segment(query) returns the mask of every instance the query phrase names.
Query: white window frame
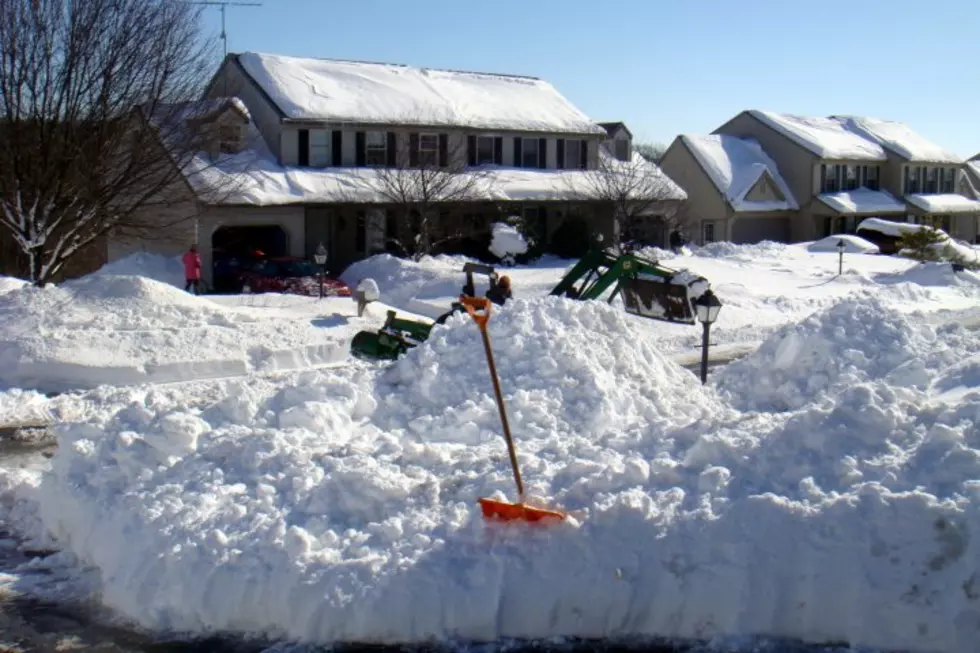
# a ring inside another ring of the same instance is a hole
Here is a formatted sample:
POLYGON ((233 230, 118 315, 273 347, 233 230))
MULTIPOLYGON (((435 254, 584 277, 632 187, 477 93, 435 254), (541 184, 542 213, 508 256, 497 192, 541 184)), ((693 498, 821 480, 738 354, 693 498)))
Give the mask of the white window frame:
POLYGON ((495 149, 495 137, 487 135, 476 135, 476 144, 475 163, 477 166, 484 165, 494 165, 495 149), (481 157, 481 145, 485 145, 488 144, 489 159, 485 159, 481 157))
POLYGON ((418 139, 418 149, 417 153, 418 161, 420 166, 439 166, 439 133, 420 133, 418 139), (426 140, 429 139, 431 147, 427 147, 426 140))
POLYGON ((565 141, 564 152, 565 158, 564 165, 565 169, 579 169, 581 166, 581 149, 584 145, 585 141, 577 139, 568 139, 565 141), (570 155, 574 149, 575 156, 570 155), (575 147, 570 147, 573 143, 575 147))
POLYGON ((386 131, 367 131, 365 134, 365 165, 373 167, 383 167, 387 165, 387 156, 388 158, 387 145, 388 138, 386 131), (377 142, 380 134, 380 144, 377 142), (372 140, 377 141, 372 144, 372 140), (380 161, 377 160, 380 155, 380 161))
POLYGON ((309 131, 309 165, 315 167, 325 167, 330 165, 331 149, 331 132, 327 130, 314 129, 309 131))
POLYGON ((540 168, 539 153, 539 142, 538 138, 521 138, 521 156, 520 167, 525 168, 540 168), (533 155, 533 164, 529 163, 529 154, 533 155), (528 150, 528 144, 531 144, 531 151, 528 150))

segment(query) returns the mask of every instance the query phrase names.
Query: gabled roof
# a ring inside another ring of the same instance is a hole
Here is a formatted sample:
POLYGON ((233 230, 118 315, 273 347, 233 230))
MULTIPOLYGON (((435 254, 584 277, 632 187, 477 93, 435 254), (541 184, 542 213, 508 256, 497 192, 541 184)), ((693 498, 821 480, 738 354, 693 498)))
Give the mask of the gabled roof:
POLYGON ((599 125, 607 132, 608 136, 613 137, 616 131, 620 129, 625 130, 632 140, 633 135, 624 122, 600 122, 599 125))
POLYGON ((764 211, 795 210, 799 207, 788 186, 779 173, 777 166, 763 150, 760 144, 753 140, 724 135, 697 136, 693 135, 681 135, 681 139, 724 197, 736 211, 764 211), (770 179, 783 197, 784 201, 750 201, 745 198, 759 182, 766 178, 770 179))
POLYGON ((466 127, 483 129, 605 135, 605 130, 574 106, 549 83, 533 77, 431 69, 391 64, 293 57, 255 53, 243 53, 236 56, 238 63, 278 108, 287 121, 341 122, 466 127))
POLYGON ((821 158, 828 159, 871 160, 882 161, 888 159, 884 148, 876 142, 847 128, 841 121, 831 118, 809 117, 758 110, 749 110, 749 114, 821 158))
POLYGON ((831 118, 837 120, 849 130, 879 144, 887 150, 909 161, 915 161, 941 163, 963 163, 963 158, 935 144, 923 137, 903 123, 875 118, 851 116, 836 116, 831 118))

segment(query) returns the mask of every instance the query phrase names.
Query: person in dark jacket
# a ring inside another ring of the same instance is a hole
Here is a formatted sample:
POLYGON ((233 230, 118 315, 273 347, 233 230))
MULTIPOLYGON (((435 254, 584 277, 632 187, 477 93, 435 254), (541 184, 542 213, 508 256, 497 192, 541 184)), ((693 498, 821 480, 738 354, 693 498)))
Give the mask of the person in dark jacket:
POLYGON ((512 296, 511 285, 511 281, 509 277, 505 275, 498 279, 496 283, 486 292, 486 296, 495 304, 503 306, 512 296))

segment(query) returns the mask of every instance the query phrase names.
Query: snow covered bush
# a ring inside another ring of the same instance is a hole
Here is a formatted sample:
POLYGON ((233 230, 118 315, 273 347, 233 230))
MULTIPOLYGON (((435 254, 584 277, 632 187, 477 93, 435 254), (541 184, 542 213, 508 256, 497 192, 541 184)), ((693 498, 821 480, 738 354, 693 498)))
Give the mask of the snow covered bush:
POLYGON ((512 223, 497 222, 492 225, 492 238, 489 248, 489 252, 498 258, 503 265, 511 266, 516 263, 517 257, 528 252, 529 245, 523 234, 519 230, 515 224, 516 220, 512 218, 512 223))

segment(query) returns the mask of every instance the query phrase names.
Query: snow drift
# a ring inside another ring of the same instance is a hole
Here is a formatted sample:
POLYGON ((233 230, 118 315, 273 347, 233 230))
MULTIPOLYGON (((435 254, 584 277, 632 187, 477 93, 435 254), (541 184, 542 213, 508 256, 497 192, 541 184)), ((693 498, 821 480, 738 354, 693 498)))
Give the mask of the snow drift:
POLYGON ((55 391, 109 384, 124 385, 241 375, 254 370, 268 371, 335 362, 347 356, 343 344, 307 323, 259 319, 245 312, 220 306, 167 284, 143 277, 96 274, 59 285, 42 288, 26 287, 0 295, 0 385, 55 391))
POLYGON ((408 642, 452 638, 655 635, 703 638, 727 634, 760 634, 910 651, 968 653, 980 636, 980 591, 977 586, 980 393, 966 393, 955 404, 934 399, 929 378, 946 390, 977 382, 975 367, 958 367, 973 344, 957 329, 938 334, 875 304, 842 304, 776 336, 741 371, 759 383, 762 356, 777 357, 784 366, 784 382, 808 398, 791 411, 779 386, 752 394, 729 373, 718 383, 733 405, 665 358, 655 341, 608 304, 547 298, 512 302, 491 318, 491 334, 529 492, 574 511, 568 522, 546 529, 485 524, 475 503, 479 496, 514 492, 476 327, 457 315, 398 363, 381 372, 374 366, 305 373, 285 386, 243 385, 203 411, 159 404, 150 394, 113 414, 65 426, 51 474, 41 486, 41 516, 63 546, 102 571, 105 603, 156 629, 262 632, 301 640, 408 642), (821 359, 847 361, 825 372, 828 381, 812 386, 801 379, 821 373, 821 359), (777 409, 742 413, 742 403, 777 409))
POLYGON ((92 276, 139 276, 157 281, 181 288, 185 286, 184 271, 180 256, 171 257, 145 252, 138 252, 110 262, 98 269, 92 276))

